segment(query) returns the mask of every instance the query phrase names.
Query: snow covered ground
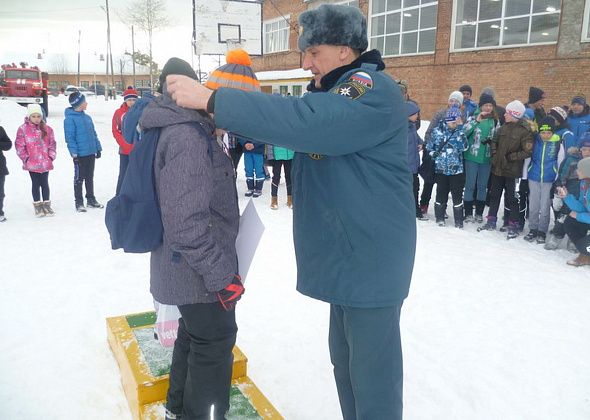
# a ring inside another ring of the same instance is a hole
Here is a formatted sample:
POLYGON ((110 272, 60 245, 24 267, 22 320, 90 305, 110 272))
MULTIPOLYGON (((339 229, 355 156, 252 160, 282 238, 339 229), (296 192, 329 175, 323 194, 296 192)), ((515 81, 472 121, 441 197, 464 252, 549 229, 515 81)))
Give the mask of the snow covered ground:
MULTIPOLYGON (((564 250, 552 252, 518 238, 509 242, 498 232, 477 233, 471 224, 463 230, 437 227, 433 222, 418 222, 418 247, 411 291, 402 311, 402 334, 405 362, 405 418, 409 420, 590 419, 590 269, 566 267, 565 261, 573 255, 564 250)), ((54 218, 34 219, 29 178, 13 150, 6 152, 10 174, 6 180, 5 210, 8 221, 0 224, 0 418, 10 420, 65 419, 131 419, 116 364, 106 341, 105 317, 152 309, 147 255, 132 255, 111 251, 102 209, 80 214, 74 212, 72 164, 63 137, 63 112, 68 100, 51 97, 49 124, 55 130, 59 153, 50 180, 52 204, 57 214, 54 218)), ((270 210, 269 184, 255 204, 267 228, 247 280, 247 293, 237 307, 238 343, 249 359, 249 375, 287 420, 341 419, 327 348, 328 305, 302 296, 295 291, 295 268, 291 230, 291 212, 285 205, 284 185, 279 191, 280 210, 270 210)), ((104 203, 113 196, 118 170, 117 146, 110 132, 111 116, 120 103, 90 97, 88 111, 93 118, 104 150, 96 165, 95 182, 97 198, 104 203)), ((4 101, 0 105, 0 123, 13 140, 26 109, 4 101)), ((238 183, 241 208, 246 204, 242 171, 238 183)))

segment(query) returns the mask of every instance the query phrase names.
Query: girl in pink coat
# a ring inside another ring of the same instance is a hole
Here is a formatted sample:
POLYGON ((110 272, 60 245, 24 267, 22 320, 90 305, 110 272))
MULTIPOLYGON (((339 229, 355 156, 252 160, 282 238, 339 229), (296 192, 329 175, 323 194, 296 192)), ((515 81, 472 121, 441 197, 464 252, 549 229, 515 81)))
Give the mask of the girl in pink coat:
POLYGON ((30 104, 27 109, 28 114, 23 125, 18 128, 15 143, 15 148, 18 156, 23 162, 23 169, 29 171, 32 183, 32 192, 36 217, 50 216, 54 215, 50 200, 50 191, 48 183, 48 179, 49 171, 53 169, 53 161, 56 157, 56 144, 53 131, 42 119, 42 110, 39 104, 30 104))

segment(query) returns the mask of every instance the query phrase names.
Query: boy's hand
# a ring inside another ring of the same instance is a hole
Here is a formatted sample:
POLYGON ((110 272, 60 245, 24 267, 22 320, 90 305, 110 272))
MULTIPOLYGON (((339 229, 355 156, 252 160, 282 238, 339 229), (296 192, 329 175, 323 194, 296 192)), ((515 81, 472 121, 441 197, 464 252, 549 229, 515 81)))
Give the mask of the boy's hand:
POLYGON ((245 149, 250 151, 254 149, 254 145, 251 143, 246 143, 244 146, 245 149))
POLYGON ((217 297, 222 306, 224 310, 229 311, 234 309, 237 302, 241 297, 245 291, 245 289, 241 281, 240 276, 236 274, 233 279, 231 283, 223 289, 217 292, 217 297))

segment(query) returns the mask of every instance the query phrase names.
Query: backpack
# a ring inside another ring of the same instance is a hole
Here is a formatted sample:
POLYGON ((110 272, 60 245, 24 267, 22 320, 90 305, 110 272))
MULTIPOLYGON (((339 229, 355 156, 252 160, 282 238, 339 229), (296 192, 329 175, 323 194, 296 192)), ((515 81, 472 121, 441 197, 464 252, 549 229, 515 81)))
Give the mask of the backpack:
MULTIPOLYGON (((159 203, 155 185, 154 164, 160 133, 160 128, 150 128, 142 131, 141 140, 137 142, 129 156, 129 164, 118 195, 107 202, 105 214, 105 223, 110 236, 112 249, 122 248, 126 253, 144 253, 156 250, 163 242, 163 227, 159 203)), ((207 138, 212 136, 206 134, 201 125, 195 122, 190 124, 198 128, 207 138)), ((211 155, 208 141, 208 155, 211 155)))

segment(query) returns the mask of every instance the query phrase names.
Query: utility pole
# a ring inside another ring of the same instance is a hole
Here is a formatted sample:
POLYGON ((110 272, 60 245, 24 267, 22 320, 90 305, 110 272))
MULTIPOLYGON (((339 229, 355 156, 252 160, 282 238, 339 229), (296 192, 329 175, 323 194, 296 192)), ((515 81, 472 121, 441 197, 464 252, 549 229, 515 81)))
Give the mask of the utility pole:
MULTIPOLYGON (((114 77, 113 61, 111 45, 110 36, 110 22, 109 5, 108 0, 105 0, 106 2, 107 25, 107 35, 108 49, 108 53, 110 61, 111 71, 111 85, 113 89, 115 88, 114 77)), ((113 92, 113 99, 116 99, 116 94, 117 93, 113 92)))
POLYGON ((106 10, 105 8, 101 6, 102 10, 106 12, 107 16, 107 41, 105 53, 106 57, 106 68, 105 75, 106 73, 105 82, 105 101, 108 101, 109 93, 109 84, 108 80, 109 70, 109 54, 108 54, 110 39, 110 26, 108 16, 108 0, 106 0, 106 10))
POLYGON ((80 44, 81 34, 81 30, 79 30, 78 45, 78 55, 77 60, 78 58, 77 65, 77 86, 80 86, 80 44))
POLYGON ((132 36, 132 57, 133 77, 133 85, 135 89, 136 87, 136 78, 135 59, 134 39, 134 27, 132 24, 131 28, 132 36))

